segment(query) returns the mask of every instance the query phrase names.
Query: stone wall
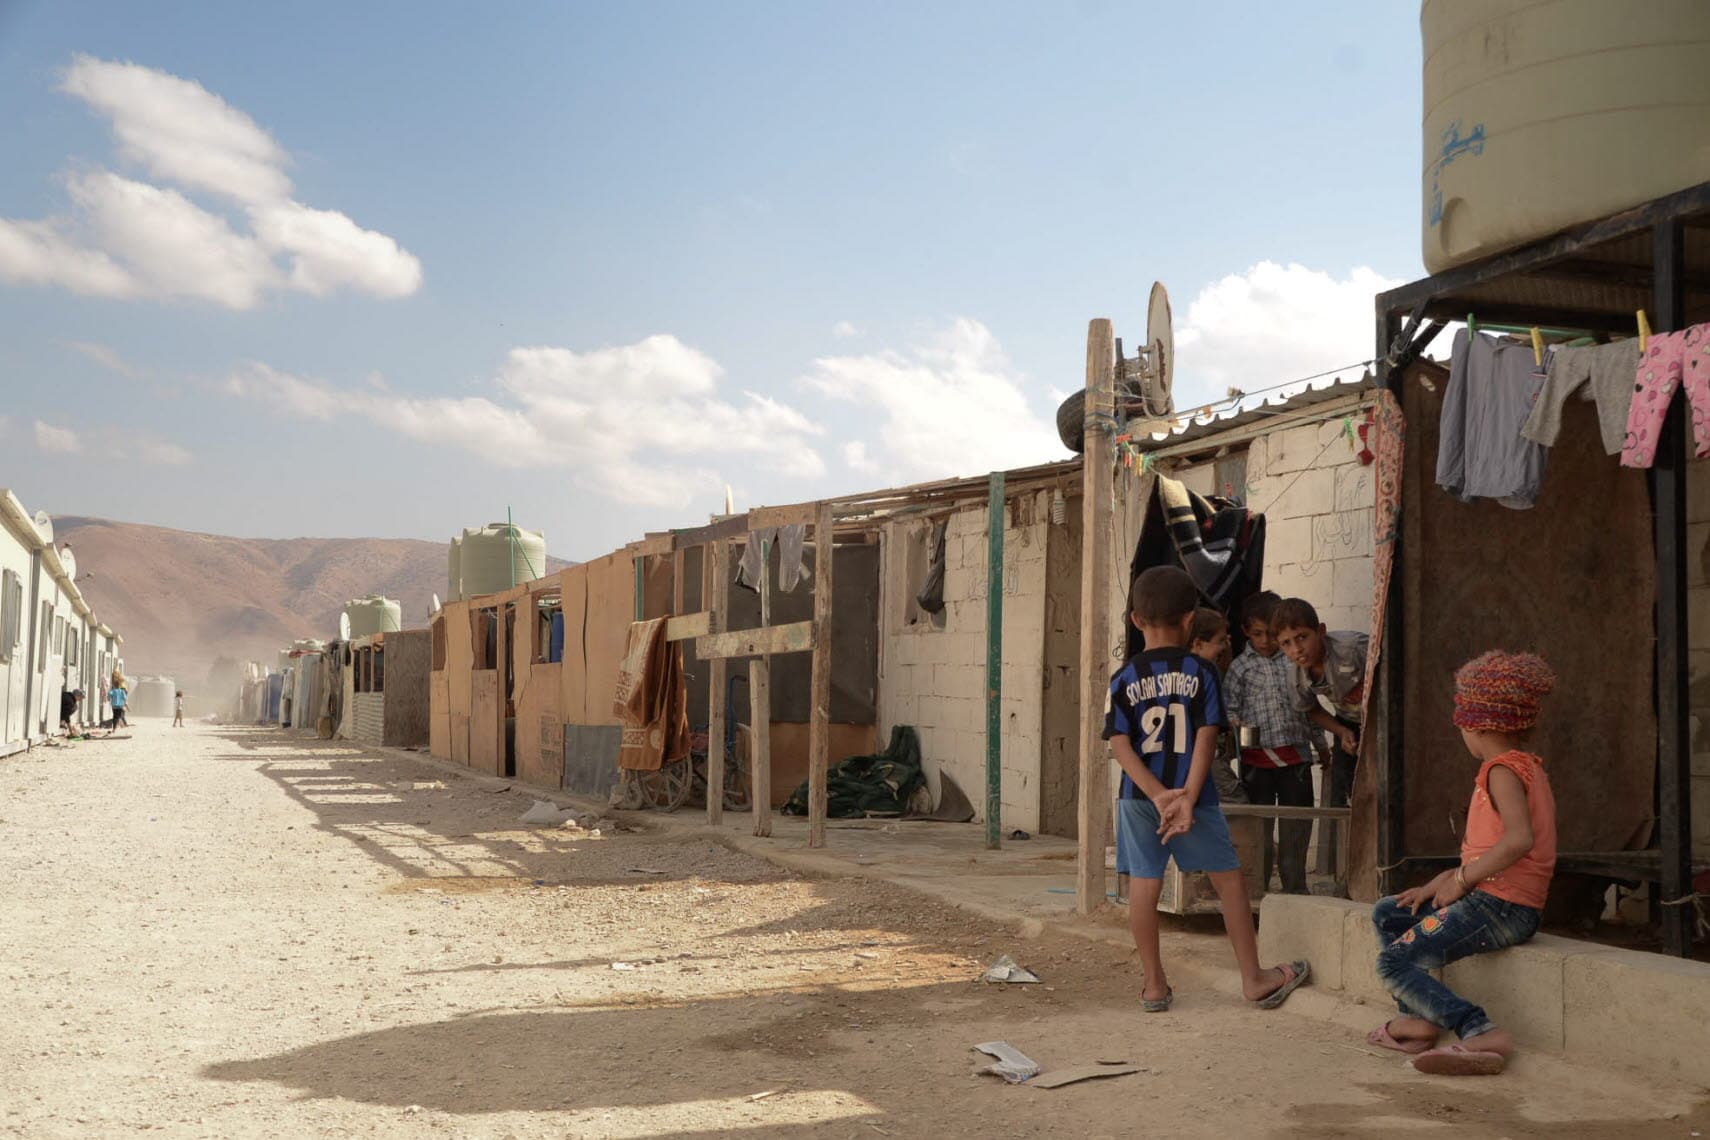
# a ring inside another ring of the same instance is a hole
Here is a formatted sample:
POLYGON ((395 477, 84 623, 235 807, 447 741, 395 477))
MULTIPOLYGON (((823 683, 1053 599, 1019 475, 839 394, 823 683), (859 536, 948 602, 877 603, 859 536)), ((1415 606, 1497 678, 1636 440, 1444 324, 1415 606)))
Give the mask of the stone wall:
MULTIPOLYGON (((942 624, 910 610, 909 601, 922 585, 915 579, 923 566, 917 547, 930 541, 931 524, 923 520, 890 522, 882 535, 880 624, 879 739, 883 742, 894 724, 914 725, 920 736, 929 783, 936 799, 941 771, 949 771, 983 818, 985 779, 985 685, 988 554, 987 510, 984 505, 949 516, 945 547, 945 608, 942 624)), ((1010 500, 1004 538, 1002 727, 1002 828, 1038 831, 1042 722, 1046 530, 1049 525, 1049 493, 1010 500)))

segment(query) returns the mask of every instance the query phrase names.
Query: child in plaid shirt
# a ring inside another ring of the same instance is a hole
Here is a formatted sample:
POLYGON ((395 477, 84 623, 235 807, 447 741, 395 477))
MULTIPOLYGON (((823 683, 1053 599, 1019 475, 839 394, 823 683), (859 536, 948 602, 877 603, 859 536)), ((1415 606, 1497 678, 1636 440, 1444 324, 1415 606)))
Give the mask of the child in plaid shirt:
MULTIPOLYGON (((1250 803, 1308 807, 1315 805, 1312 778, 1312 725, 1298 709, 1290 662, 1280 651, 1270 624, 1281 599, 1269 591, 1250 596, 1242 605, 1241 619, 1248 646, 1229 668, 1226 679, 1226 702, 1232 723, 1258 729, 1258 746, 1240 750, 1242 781, 1250 803)), ((1309 820, 1277 820, 1276 861, 1283 893, 1308 894, 1306 866, 1312 826, 1309 820)), ((1270 883, 1271 847, 1267 844, 1263 882, 1270 883)))

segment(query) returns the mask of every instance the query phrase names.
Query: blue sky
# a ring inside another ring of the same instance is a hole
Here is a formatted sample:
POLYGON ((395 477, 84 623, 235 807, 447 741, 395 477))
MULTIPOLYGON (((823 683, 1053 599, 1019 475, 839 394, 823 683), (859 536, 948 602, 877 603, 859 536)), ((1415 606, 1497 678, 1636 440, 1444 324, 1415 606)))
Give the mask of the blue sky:
POLYGON ((251 536, 366 535, 441 538, 512 511, 564 557, 592 558, 649 529, 703 522, 730 483, 744 507, 1063 457, 1049 426, 1057 395, 1082 382, 1086 320, 1106 315, 1133 345, 1154 278, 1170 287, 1180 343, 1178 405, 1277 382, 1370 355, 1370 296, 1379 283, 1420 276, 1418 7, 1410 3, 1120 5, 1114 4, 142 5, 0 2, 0 343, 2 484, 36 508, 251 536))

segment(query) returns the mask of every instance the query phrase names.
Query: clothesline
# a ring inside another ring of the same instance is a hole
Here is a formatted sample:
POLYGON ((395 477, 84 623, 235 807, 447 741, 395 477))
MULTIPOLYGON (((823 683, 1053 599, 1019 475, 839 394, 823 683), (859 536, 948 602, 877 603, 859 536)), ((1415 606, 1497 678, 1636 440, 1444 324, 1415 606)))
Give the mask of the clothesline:
MULTIPOLYGON (((1249 399, 1357 369, 1367 368, 1376 362, 1374 357, 1326 370, 1309 375, 1250 390, 1231 388, 1225 399, 1209 402, 1192 409, 1154 418, 1169 425, 1171 431, 1202 417, 1216 415, 1236 408, 1249 399)), ((1114 435, 1125 425, 1120 417, 1099 413, 1089 413, 1084 417, 1083 429, 1098 429, 1114 435)), ((1274 414, 1282 414, 1287 409, 1278 409, 1274 414)), ((1255 409, 1263 413, 1264 409, 1255 409)))

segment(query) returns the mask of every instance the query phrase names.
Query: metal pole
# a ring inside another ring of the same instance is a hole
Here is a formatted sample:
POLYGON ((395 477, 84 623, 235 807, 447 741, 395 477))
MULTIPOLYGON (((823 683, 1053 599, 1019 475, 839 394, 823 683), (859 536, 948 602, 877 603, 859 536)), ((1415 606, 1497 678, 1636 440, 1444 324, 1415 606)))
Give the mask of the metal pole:
MULTIPOLYGON (((1658 726, 1658 819, 1663 940, 1668 953, 1689 957, 1697 915, 1692 896, 1690 696, 1687 661, 1687 618, 1686 479, 1690 448, 1683 395, 1677 395, 1667 413, 1651 475, 1654 510, 1654 539, 1656 562, 1656 671, 1658 726)), ((1684 329, 1684 230, 1679 219, 1658 224, 1654 231, 1653 327, 1658 334, 1684 329)))
POLYGON ((988 849, 999 849, 1001 839, 1001 749, 1002 637, 1004 581, 1005 475, 1000 471, 991 473, 989 487, 988 528, 986 703, 986 786, 985 805, 986 845, 988 849))

